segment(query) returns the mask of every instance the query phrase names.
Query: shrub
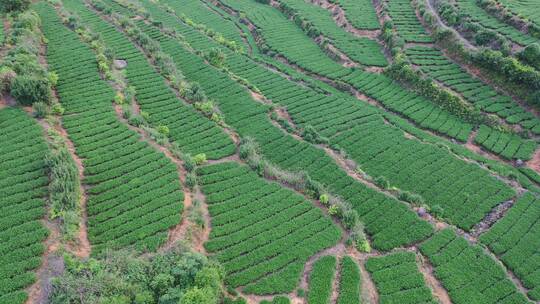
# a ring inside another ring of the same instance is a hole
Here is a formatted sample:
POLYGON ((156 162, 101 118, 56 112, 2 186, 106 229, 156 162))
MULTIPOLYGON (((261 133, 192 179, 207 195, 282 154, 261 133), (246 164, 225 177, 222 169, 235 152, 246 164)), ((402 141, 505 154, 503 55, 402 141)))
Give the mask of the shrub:
POLYGON ((431 208, 431 212, 433 216, 439 219, 443 217, 444 215, 444 209, 439 205, 435 205, 431 208))
POLYGON ((48 107, 45 103, 41 102, 37 102, 33 104, 33 113, 34 117, 38 118, 42 118, 46 117, 49 113, 49 111, 48 107))
POLYGON ((411 193, 407 191, 401 191, 399 194, 399 199, 410 203, 413 204, 420 205, 424 203, 424 201, 423 197, 418 194, 414 193, 411 193))
POLYGON ((218 48, 212 48, 204 57, 206 58, 209 63, 216 67, 220 68, 224 66, 225 65, 226 57, 222 50, 218 48))
POLYGON ((518 55, 520 59, 534 67, 538 69, 540 69, 540 45, 537 43, 533 43, 524 48, 518 55))
POLYGON ((326 206, 327 206, 329 202, 329 198, 328 194, 323 194, 321 195, 320 195, 319 199, 322 204, 326 206))
POLYGON ((31 1, 29 0, 4 0, 0 1, 0 12, 4 13, 17 12, 21 12, 27 10, 31 3, 31 1))
POLYGON ((187 172, 191 172, 195 169, 196 165, 195 161, 191 156, 190 154, 184 154, 182 158, 183 162, 183 166, 187 172))
POLYGON ((384 189, 386 189, 390 188, 390 184, 388 180, 384 177, 382 176, 380 176, 374 179, 374 183, 378 186, 384 189))
POLYGON ((322 136, 316 131, 314 127, 307 125, 304 129, 302 133, 302 137, 307 141, 316 144, 328 144, 329 140, 326 138, 322 136))
POLYGON ((206 155, 207 154, 201 153, 194 156, 193 159, 196 165, 201 165, 207 162, 206 155))
POLYGON ((16 76, 13 81, 11 85, 11 95, 21 104, 26 106, 31 105, 36 102, 49 103, 51 97, 51 93, 49 83, 47 79, 30 76, 16 76))
POLYGON ((487 45, 491 43, 496 40, 497 37, 496 32, 487 30, 482 30, 475 34, 474 39, 476 43, 477 44, 483 46, 487 45))
POLYGON ((191 189, 193 189, 197 184, 197 178, 194 172, 189 172, 186 176, 186 180, 185 182, 187 187, 191 189))
POLYGON ((168 136, 170 132, 169 128, 167 126, 163 125, 159 125, 157 129, 157 131, 161 134, 165 136, 168 136))
POLYGON ((133 115, 128 119, 128 123, 136 127, 140 127, 144 125, 145 125, 145 121, 142 116, 138 115, 133 115))
POLYGON ((332 216, 339 216, 340 212, 340 210, 338 206, 337 205, 333 205, 328 208, 328 214, 332 216))
POLYGON ((114 102, 119 105, 121 105, 125 103, 125 99, 122 93, 121 92, 117 92, 114 98, 114 102))
POLYGON ((51 112, 52 114, 60 116, 64 114, 65 110, 60 103, 54 103, 51 108, 51 112))

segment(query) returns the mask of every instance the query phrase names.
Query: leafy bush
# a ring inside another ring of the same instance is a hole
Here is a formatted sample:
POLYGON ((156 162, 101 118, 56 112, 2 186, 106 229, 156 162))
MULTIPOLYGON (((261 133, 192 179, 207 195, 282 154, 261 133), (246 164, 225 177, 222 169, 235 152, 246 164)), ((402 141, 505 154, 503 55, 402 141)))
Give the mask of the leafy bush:
POLYGON ((29 0, 2 0, 0 3, 0 12, 5 13, 17 12, 21 12, 27 10, 31 3, 31 1, 29 0))
POLYGON ((47 79, 28 76, 16 76, 13 81, 11 85, 11 95, 21 104, 27 106, 31 105, 36 102, 49 103, 51 98, 50 84, 47 79))
POLYGON ((390 184, 388 180, 385 177, 381 176, 380 176, 376 178, 375 177, 374 182, 375 184, 383 189, 387 189, 390 188, 390 184))
POLYGON ((519 53, 518 54, 519 58, 528 64, 538 69, 540 69, 540 46, 538 43, 534 43, 527 46, 519 53))
POLYGON ((361 303, 360 299, 360 295, 361 279, 359 267, 357 263, 349 256, 344 256, 341 261, 341 274, 339 284, 339 293, 338 297, 337 304, 361 303))
POLYGON ((69 255, 64 256, 66 271, 60 276, 55 278, 49 300, 52 304, 61 303, 141 303, 148 304, 169 303, 216 304, 221 296, 222 285, 224 273, 220 265, 200 254, 191 252, 183 248, 177 248, 171 251, 149 256, 137 256, 133 251, 123 250, 115 252, 107 252, 101 256, 83 261, 69 255), (132 302, 128 299, 137 299, 132 302))
POLYGON ((49 111, 48 107, 45 103, 41 102, 37 102, 32 105, 33 110, 33 113, 34 117, 38 118, 42 118, 46 117, 49 113, 49 111))
POLYGON ((207 162, 206 155, 203 153, 201 153, 194 156, 193 159, 196 165, 201 165, 207 162))
POLYGON ((225 65, 226 57, 222 50, 218 48, 213 48, 207 53, 206 53, 204 57, 208 60, 209 63, 216 67, 221 68, 225 65))
POLYGON ((333 256, 323 256, 314 263, 313 268, 309 276, 309 289, 307 299, 308 304, 323 304, 329 302, 332 289, 332 284, 335 270, 336 266, 336 258, 333 256))

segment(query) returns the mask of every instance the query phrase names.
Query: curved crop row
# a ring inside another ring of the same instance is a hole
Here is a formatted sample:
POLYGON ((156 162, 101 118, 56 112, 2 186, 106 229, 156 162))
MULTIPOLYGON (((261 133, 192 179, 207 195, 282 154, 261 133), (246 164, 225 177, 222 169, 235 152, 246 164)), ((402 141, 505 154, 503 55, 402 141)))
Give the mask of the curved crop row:
MULTIPOLYGON (((289 113, 297 125, 310 124, 353 157, 367 173, 374 177, 383 176, 387 177, 391 185, 406 190, 421 194, 429 205, 443 207, 445 216, 461 227, 469 229, 489 212, 493 206, 515 195, 511 189, 475 165, 468 164, 448 154, 448 150, 405 138, 402 131, 386 124, 373 107, 365 106, 337 92, 329 96, 296 84, 240 55, 229 52, 227 56, 228 67, 236 74, 248 80, 274 102, 287 107, 289 113)), ((265 107, 257 104, 244 89, 192 54, 183 49, 174 39, 163 37, 161 41, 164 50, 172 56, 179 67, 188 77, 201 83, 209 95, 219 102, 228 123, 236 128, 239 133, 256 137, 267 157, 284 168, 307 171, 314 178, 330 186, 332 191, 353 203, 361 215, 372 216, 378 213, 369 213, 374 206, 357 199, 363 191, 356 185, 352 187, 348 175, 338 179, 337 169, 332 169, 331 164, 310 161, 304 145, 293 144, 267 121, 265 107), (228 98, 219 93, 225 88, 232 93, 228 98), (326 172, 336 172, 331 179, 326 172)), ((208 40, 204 41, 187 28, 180 26, 174 28, 194 40, 198 49, 204 49, 212 46, 208 40)), ((367 190, 366 197, 378 198, 368 202, 384 202, 383 206, 390 202, 367 190)), ((368 232, 373 227, 380 227, 374 220, 373 226, 367 226, 368 232)), ((415 234, 425 230, 415 229, 415 234)), ((405 221, 414 221, 411 216, 405 221)), ((392 227, 380 226, 388 230, 392 227)), ((315 155, 322 152, 315 150, 315 155)))
POLYGON ((344 256, 341 261, 341 271, 339 285, 339 292, 337 302, 339 304, 362 303, 360 295, 361 295, 361 281, 360 270, 358 264, 354 260, 354 259, 348 256, 344 256))
POLYGON ((442 52, 432 47, 416 46, 405 49, 405 52, 409 60, 423 72, 434 79, 442 83, 460 94, 468 101, 485 112, 493 113, 502 118, 511 124, 519 124, 524 128, 530 130, 535 133, 540 133, 540 120, 532 114, 521 107, 512 100, 509 96, 501 95, 492 88, 478 79, 469 74, 458 65, 446 58, 442 52))
POLYGON ((526 288, 530 289, 528 295, 535 300, 540 300, 540 265, 539 261, 540 255, 537 250, 540 239, 540 201, 530 193, 526 193, 523 197, 519 199, 506 215, 499 221, 487 232, 480 237, 480 241, 488 246, 521 280, 526 288))
POLYGON ((209 241, 204 245, 224 266, 227 273, 227 283, 234 287, 245 286, 244 291, 248 293, 263 294, 283 293, 293 290, 297 284, 305 263, 310 256, 321 250, 337 243, 341 236, 340 230, 319 210, 297 193, 261 179, 247 167, 230 162, 197 169, 202 189, 205 195, 211 217, 212 230, 209 241))
POLYGON ((417 18, 415 10, 409 0, 387 0, 388 12, 396 29, 399 36, 404 39, 405 42, 429 43, 434 41, 433 40, 420 23, 417 18))
MULTIPOLYGON (((387 62, 382 52, 382 46, 375 41, 366 37, 357 37, 339 27, 332 18, 331 12, 325 9, 303 1, 283 0, 279 0, 281 9, 298 20, 305 20, 310 23, 308 33, 314 38, 321 34, 328 39, 330 43, 345 54, 352 60, 365 65, 382 66, 386 66, 387 62)), ((300 21, 295 22, 300 23, 300 21)))
MULTIPOLYGON (((161 34, 158 38, 164 50, 172 56, 179 68, 189 79, 199 82, 207 94, 217 102, 225 115, 225 119, 229 125, 233 126, 241 136, 251 136, 261 145, 261 149, 265 157, 281 167, 293 171, 306 171, 316 180, 329 186, 331 192, 336 194, 349 201, 365 220, 366 228, 372 237, 374 247, 384 250, 388 250, 396 246, 411 243, 429 236, 432 230, 428 223, 420 219, 404 205, 356 181, 339 168, 332 159, 327 156, 325 152, 304 142, 297 141, 274 126, 267 118, 268 107, 256 102, 245 89, 219 70, 205 64, 202 59, 186 50, 180 43, 161 34), (390 214, 391 218, 385 218, 385 214, 390 214), (224 91, 229 93, 223 96, 224 91)), ((196 36, 192 30, 179 24, 175 29, 185 36, 202 41, 200 36, 196 36)), ((160 35, 158 31, 140 22, 139 27, 152 35, 160 35)), ((273 79, 264 77, 259 79, 271 85, 273 79)), ((147 9, 153 13, 159 13, 159 11, 151 11, 149 5, 147 9)))
POLYGON ((89 26, 93 31, 100 34, 106 45, 114 51, 116 58, 125 59, 128 63, 126 70, 126 77, 130 85, 136 89, 135 97, 140 105, 140 109, 150 114, 149 123, 168 126, 170 132, 169 138, 180 146, 183 152, 194 154, 205 153, 208 159, 218 159, 234 153, 235 147, 230 138, 213 122, 189 106, 184 104, 166 84, 164 80, 147 61, 146 57, 120 32, 85 7, 83 2, 75 0, 65 0, 64 6, 78 15, 85 25, 89 26))
POLYGON ((433 297, 431 290, 427 287, 423 276, 420 272, 417 265, 415 252, 396 252, 385 256, 369 258, 366 264, 366 268, 370 273, 379 294, 379 303, 383 304, 398 303, 411 303, 409 304, 418 303, 433 304, 437 303, 433 297))
POLYGON ((170 160, 141 140, 140 135, 118 121, 111 104, 115 92, 99 75, 94 53, 87 45, 80 41, 78 35, 64 27, 54 9, 47 4, 41 3, 35 6, 43 20, 43 32, 48 40, 47 59, 50 66, 59 76, 57 88, 61 102, 67 111, 63 119, 63 124, 75 146, 77 154, 83 159, 86 179, 82 182, 89 186, 87 192, 90 196, 87 203, 89 238, 96 253, 106 248, 117 248, 136 244, 138 247, 154 250, 166 240, 167 229, 179 223, 182 209, 183 196, 176 167, 170 160))
POLYGON ((513 282, 509 279, 501 264, 485 253, 483 248, 477 245, 471 245, 463 238, 450 229, 445 229, 438 233, 420 246, 421 252, 428 257, 434 268, 434 274, 440 280, 447 291, 453 303, 458 304, 496 304, 509 304, 530 303, 524 294, 520 293, 513 282))
POLYGON ((371 30, 375 30, 380 28, 380 24, 378 20, 376 12, 374 7, 372 1, 368 0, 337 0, 336 3, 345 11, 347 20, 356 28, 360 29, 371 30))
POLYGON ((455 4, 459 11, 461 13, 470 18, 472 21, 477 23, 484 28, 494 31, 512 41, 518 44, 525 46, 538 41, 538 40, 501 21, 490 15, 477 4, 475 0, 456 0, 455 4))
MULTIPOLYGON (((263 39, 270 49, 288 59, 291 63, 295 64, 308 71, 313 72, 348 85, 373 98, 382 103, 386 108, 404 115, 424 128, 428 128, 460 140, 465 141, 472 129, 471 125, 442 109, 437 105, 425 98, 406 90, 387 76, 343 67, 329 58, 313 41, 292 22, 288 20, 274 8, 249 0, 223 2, 244 13, 258 28, 257 32, 263 39)), ((330 29, 326 29, 327 23, 323 23, 321 28, 332 33, 337 31, 346 32, 332 23, 330 29)), ((411 4, 407 2, 408 10, 413 11, 411 4)), ((419 20, 414 20, 420 28, 419 20)))
POLYGON ((479 129, 474 141, 486 149, 502 156, 507 159, 513 159, 530 160, 538 144, 532 140, 525 140, 517 135, 514 134, 501 132, 482 125, 479 129))
POLYGON ((36 277, 32 271, 41 264, 41 255, 44 251, 43 242, 48 235, 48 230, 42 225, 41 220, 45 215, 45 202, 43 198, 47 195, 48 178, 46 173, 44 160, 48 150, 41 127, 20 109, 5 108, 0 110, 0 140, 2 144, 0 148, 0 303, 24 303, 28 297, 24 289, 35 281, 36 277))
POLYGON ((332 283, 334 279, 336 268, 336 256, 323 256, 314 263, 310 274, 309 275, 309 290, 307 296, 307 300, 308 304, 323 304, 330 303, 330 298, 332 291, 332 283))

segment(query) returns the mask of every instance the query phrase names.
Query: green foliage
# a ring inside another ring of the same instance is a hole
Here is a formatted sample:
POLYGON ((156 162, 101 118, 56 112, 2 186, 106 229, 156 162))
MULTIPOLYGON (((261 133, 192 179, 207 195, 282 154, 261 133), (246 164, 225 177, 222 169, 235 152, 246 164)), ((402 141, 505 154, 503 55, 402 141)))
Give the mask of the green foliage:
POLYGON ((185 183, 188 188, 193 189, 197 184, 197 176, 193 172, 189 172, 186 176, 186 178, 185 183))
POLYGON ((332 283, 334 278, 334 274, 336 269, 336 258, 333 256, 323 256, 317 260, 314 264, 309 277, 309 289, 307 297, 307 302, 310 304, 323 304, 329 302, 332 291, 332 283))
POLYGON ((45 214, 45 208, 46 203, 42 198, 47 196, 47 187, 49 180, 46 174, 44 160, 48 152, 43 133, 43 129, 29 116, 20 109, 12 108, 0 109, 0 153, 3 159, 0 163, 0 206, 0 229, 2 236, 0 240, 0 254, 3 267, 0 268, 0 302, 17 304, 26 302, 27 295, 25 288, 33 283, 36 277, 33 271, 41 265, 41 256, 44 251, 43 241, 47 238, 49 231, 41 224, 45 214))
POLYGON ((378 186, 383 189, 387 189, 390 188, 390 184, 388 180, 384 177, 382 176, 380 176, 374 179, 374 183, 378 186))
POLYGON ((219 48, 212 48, 209 52, 205 54, 205 58, 207 59, 209 63, 216 67, 221 68, 225 65, 226 57, 222 50, 219 48))
POLYGON ((201 189, 206 196, 206 202, 211 216, 212 232, 209 241, 205 243, 206 250, 214 255, 224 266, 227 271, 226 283, 232 287, 245 286, 244 291, 258 295, 289 292, 294 290, 306 261, 311 256, 322 249, 330 247, 340 239, 340 231, 327 216, 300 195, 275 183, 264 180, 246 166, 242 166, 231 161, 219 164, 197 168, 201 189), (227 237, 233 230, 236 236, 232 239, 227 237), (302 247, 301 251, 296 249, 302 247))
POLYGON ((59 103, 55 102, 51 107, 51 113, 54 115, 61 116, 63 115, 65 111, 64 107, 59 103))
MULTIPOLYGON (((0 90, 9 91, 19 104, 29 106, 36 102, 42 102, 48 104, 51 98, 51 87, 57 80, 53 73, 49 73, 38 61, 39 46, 42 42, 42 37, 39 31, 39 27, 41 23, 40 17, 34 11, 28 10, 19 14, 14 18, 11 29, 7 38, 7 42, 14 45, 3 59, 0 65, 1 84, 0 90)), ((0 10, 2 5, 8 6, 13 5, 16 1, 7 0, 0 3, 0 10)), ((28 3, 25 1, 18 1, 19 3, 28 3)), ((24 11, 27 7, 27 4, 25 4, 24 11)))
POLYGON ((306 126, 305 126, 302 132, 302 137, 307 141, 316 144, 328 144, 329 140, 326 138, 320 135, 312 126, 308 125, 306 126))
POLYGON ((319 198, 319 200, 322 204, 326 206, 327 205, 329 204, 329 198, 328 194, 321 194, 319 198))
POLYGON ((416 255, 412 252, 396 252, 385 256, 369 258, 365 265, 367 270, 371 273, 371 277, 375 284, 378 292, 380 301, 384 303, 399 303, 404 299, 411 303, 437 303, 432 295, 431 289, 427 287, 423 276, 420 272, 416 260, 416 255))
POLYGON ((479 112, 467 104, 457 96, 437 86, 432 79, 422 77, 420 73, 414 70, 411 65, 407 63, 403 54, 399 54, 396 58, 394 63, 385 71, 386 74, 400 82, 410 86, 412 90, 432 101, 442 108, 451 113, 470 123, 476 124, 482 121, 482 117, 479 112))
POLYGON ((193 161, 194 161, 196 165, 201 165, 207 162, 206 155, 203 153, 199 153, 201 154, 198 154, 193 157, 193 161))
POLYGON ((28 106, 38 102, 45 103, 49 103, 51 98, 50 84, 47 79, 28 76, 16 76, 13 80, 11 87, 11 94, 20 104, 28 106))
POLYGON ((21 12, 27 10, 31 3, 31 1, 29 0, 2 0, 0 3, 0 12, 3 13, 21 12))
POLYGON ((62 230, 66 239, 70 240, 74 239, 78 230, 80 218, 80 208, 79 201, 81 193, 80 188, 79 173, 75 163, 67 149, 59 134, 52 135, 60 141, 54 144, 51 151, 44 160, 46 164, 50 180, 49 189, 50 219, 61 218, 62 230))
POLYGON ((540 69, 540 44, 536 43, 534 43, 527 46, 519 53, 518 52, 518 57, 526 63, 536 68, 536 69, 540 69))
POLYGON ((399 195, 399 199, 410 203, 417 206, 424 204, 424 200, 421 195, 415 194, 417 193, 413 193, 406 191, 400 191, 399 195))
POLYGON ((49 299, 51 304, 60 303, 85 303, 89 301, 93 303, 125 303, 146 304, 169 303, 192 303, 217 304, 221 294, 223 275, 223 271, 219 265, 200 254, 191 252, 181 248, 176 248, 171 251, 149 256, 137 256, 133 251, 125 250, 107 252, 96 259, 92 258, 82 261, 70 255, 64 255, 66 269, 65 273, 54 279, 52 291, 49 299))
POLYGON ((164 136, 168 137, 167 136, 169 135, 170 131, 168 127, 164 125, 159 125, 157 129, 158 132, 164 136))
POLYGON ((290 304, 290 299, 284 296, 277 296, 273 298, 272 301, 263 300, 258 304, 290 304))
POLYGON ((533 273, 538 270, 538 266, 531 261, 535 253, 533 240, 538 239, 539 235, 537 228, 538 226, 537 221, 540 217, 540 210, 538 207, 538 199, 528 191, 520 198, 516 202, 501 220, 497 221, 488 231, 480 236, 480 241, 489 247, 493 253, 497 255, 502 261, 524 284, 529 290, 528 294, 530 298, 536 301, 540 299, 540 279, 535 276, 530 276, 529 273, 533 273))
POLYGON ((453 303, 459 304, 500 303, 501 298, 511 299, 512 303, 522 304, 531 303, 508 277, 500 262, 494 259, 486 253, 484 248, 478 245, 473 245, 450 229, 446 229, 439 232, 420 246, 421 253, 427 257, 433 266, 435 277, 440 280, 443 286, 447 291, 453 303), (491 291, 488 286, 498 286, 495 293, 491 291), (460 284, 456 282, 475 282, 475 284, 460 284))
POLYGON ((361 289, 361 281, 360 270, 357 263, 349 256, 344 256, 341 260, 341 272, 339 284, 339 292, 337 302, 337 304, 361 303, 361 297, 360 299, 361 289))
POLYGON ((36 102, 32 105, 33 111, 33 113, 34 117, 41 119, 41 118, 45 118, 49 113, 48 105, 42 102, 36 102))

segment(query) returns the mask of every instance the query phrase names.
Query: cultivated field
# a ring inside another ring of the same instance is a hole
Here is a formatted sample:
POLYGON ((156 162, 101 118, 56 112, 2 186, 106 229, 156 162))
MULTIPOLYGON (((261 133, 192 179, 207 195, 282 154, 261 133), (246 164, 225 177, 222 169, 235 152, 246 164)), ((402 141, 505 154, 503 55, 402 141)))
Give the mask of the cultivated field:
POLYGON ((507 304, 540 303, 540 8, 535 1, 514 0, 2 0, 0 8, 0 304, 255 304, 507 304))

